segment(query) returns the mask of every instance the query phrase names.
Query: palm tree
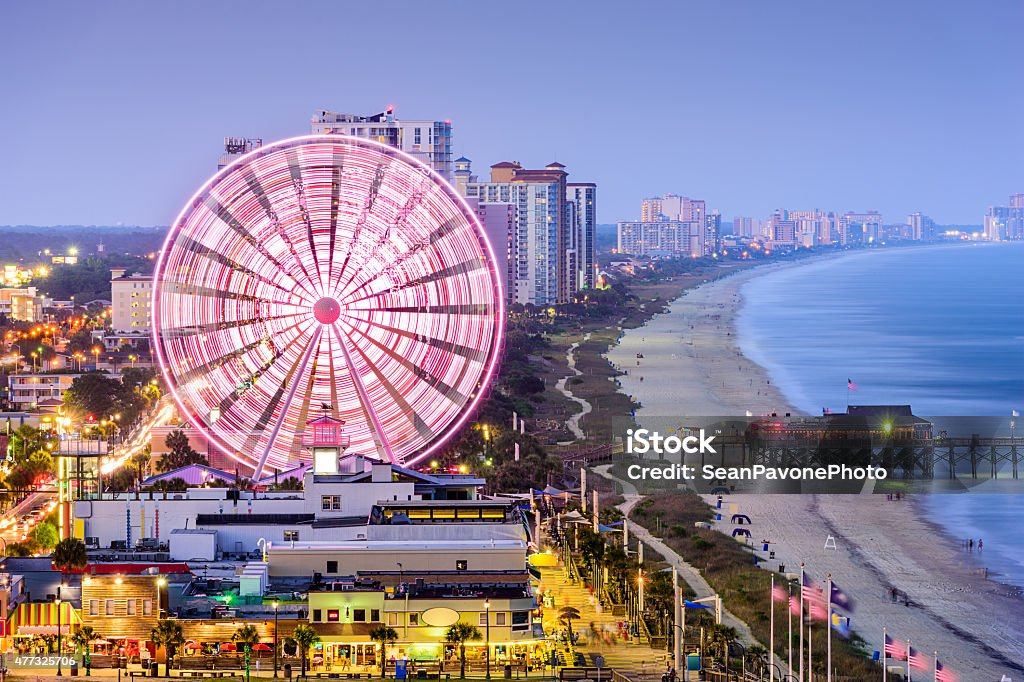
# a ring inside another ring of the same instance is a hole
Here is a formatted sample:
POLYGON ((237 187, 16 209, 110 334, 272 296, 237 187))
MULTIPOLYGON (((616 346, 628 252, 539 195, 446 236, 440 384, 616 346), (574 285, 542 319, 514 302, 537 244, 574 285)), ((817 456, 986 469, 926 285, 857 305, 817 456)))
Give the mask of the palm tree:
POLYGON ((320 641, 320 637, 311 626, 304 624, 300 624, 295 629, 292 636, 298 647, 300 656, 301 676, 306 676, 306 662, 309 649, 320 641))
POLYGON ((245 660, 249 661, 251 648, 260 642, 259 632, 253 624, 247 624, 237 629, 231 636, 231 641, 242 645, 245 655, 245 660))
POLYGON ((478 628, 471 624, 458 622, 451 625, 446 632, 445 639, 448 642, 459 647, 460 663, 460 678, 465 678, 466 659, 465 652, 465 643, 468 641, 476 641, 481 639, 481 634, 478 628))
POLYGON ((166 654, 165 672, 168 678, 172 660, 178 647, 185 643, 181 624, 174 620, 164 619, 160 619, 155 627, 151 630, 151 640, 158 646, 165 646, 166 654))
POLYGON ((564 624, 567 629, 570 646, 572 646, 574 638, 573 635, 572 621, 581 618, 580 612, 575 608, 571 606, 565 606, 559 609, 559 613, 558 620, 564 624))
POLYGON ((52 553, 52 561, 54 566, 63 572, 67 572, 71 570, 79 570, 85 568, 88 562, 88 554, 84 543, 80 540, 76 538, 67 538, 58 542, 55 546, 52 553))
POLYGON ((72 636, 72 641, 76 647, 83 651, 83 661, 86 672, 86 676, 90 676, 91 668, 90 641, 102 637, 90 626, 79 626, 72 636))
POLYGON ((396 642, 398 638, 398 633, 394 628, 384 625, 379 625, 371 630, 369 634, 370 639, 380 645, 381 649, 381 676, 383 679, 385 675, 386 655, 386 650, 388 646, 396 642))

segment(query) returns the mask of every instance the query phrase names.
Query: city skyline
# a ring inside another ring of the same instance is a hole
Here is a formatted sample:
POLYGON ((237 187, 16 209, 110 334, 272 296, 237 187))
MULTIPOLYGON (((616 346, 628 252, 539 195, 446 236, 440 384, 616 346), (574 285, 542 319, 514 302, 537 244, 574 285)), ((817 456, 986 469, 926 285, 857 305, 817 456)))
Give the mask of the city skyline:
POLYGON ((8 106, 0 116, 11 135, 0 180, 5 188, 0 224, 167 224, 206 174, 224 136, 255 136, 270 141, 308 132, 310 115, 320 107, 369 114, 393 104, 401 118, 453 120, 453 153, 485 166, 508 158, 535 168, 559 160, 602 187, 601 224, 634 219, 638 199, 673 191, 701 197, 725 215, 767 215, 780 206, 930 215, 940 224, 981 224, 985 208, 1020 190, 1024 177, 1013 161, 1024 147, 1024 138, 1012 119, 1022 97, 1011 85, 1024 50, 1010 33, 1024 12, 1018 3, 1003 2, 970 9, 947 3, 842 7, 741 5, 741 11, 702 5, 651 4, 648 12, 616 12, 610 5, 581 12, 526 3, 512 14, 495 7, 475 8, 470 18, 452 4, 444 15, 442 39, 424 25, 426 7, 399 3, 388 26, 359 6, 333 13, 315 5, 287 9, 259 3, 194 6, 195 12, 114 4, 4 7, 4 62, 20 65, 5 77, 8 106), (531 79, 530 97, 518 98, 494 76, 514 66, 537 74, 553 50, 573 66, 552 77, 531 79), (60 171, 40 148, 65 135, 60 171), (56 202, 49 184, 57 171, 73 176, 56 202), (771 49, 781 41, 804 41, 806 50, 771 49), (369 31, 347 31, 348 26, 380 27, 369 31), (686 27, 686 42, 672 38, 686 27))

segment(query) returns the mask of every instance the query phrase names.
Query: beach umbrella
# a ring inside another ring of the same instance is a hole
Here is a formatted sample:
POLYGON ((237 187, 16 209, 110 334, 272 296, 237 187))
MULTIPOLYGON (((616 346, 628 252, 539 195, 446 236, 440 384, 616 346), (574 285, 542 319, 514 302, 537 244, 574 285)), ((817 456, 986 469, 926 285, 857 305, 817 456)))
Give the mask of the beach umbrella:
POLYGON ((235 644, 228 642, 221 645, 220 650, 227 652, 233 652, 238 650, 235 644))
POLYGON ((203 646, 193 641, 186 643, 185 648, 187 650, 201 650, 203 646))
POLYGON ((272 649, 270 646, 264 643, 260 642, 253 646, 252 649, 254 651, 271 651, 272 649))

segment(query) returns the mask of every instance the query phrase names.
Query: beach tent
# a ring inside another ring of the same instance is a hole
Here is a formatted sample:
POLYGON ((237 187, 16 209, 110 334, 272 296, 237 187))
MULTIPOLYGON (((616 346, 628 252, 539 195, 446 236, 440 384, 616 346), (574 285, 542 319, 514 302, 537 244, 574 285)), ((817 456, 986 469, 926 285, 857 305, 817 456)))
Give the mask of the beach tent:
POLYGON ((542 491, 542 494, 549 496, 561 497, 566 496, 572 496, 569 492, 560 490, 550 485, 542 491))
POLYGON ((742 514, 733 514, 732 519, 732 524, 742 525, 746 524, 749 525, 752 523, 750 517, 746 515, 742 514))
POLYGON ((567 513, 563 515, 563 518, 567 520, 574 520, 583 518, 582 514, 575 510, 567 513))
POLYGON ((751 534, 749 530, 741 528, 735 528, 732 533, 732 537, 736 538, 737 537, 743 537, 750 538, 751 534))

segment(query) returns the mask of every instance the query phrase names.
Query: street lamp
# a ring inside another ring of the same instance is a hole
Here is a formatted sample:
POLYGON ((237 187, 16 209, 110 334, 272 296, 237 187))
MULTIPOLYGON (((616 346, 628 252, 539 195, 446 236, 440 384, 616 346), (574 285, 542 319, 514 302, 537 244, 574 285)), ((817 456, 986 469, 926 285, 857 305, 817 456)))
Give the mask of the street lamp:
POLYGON ((162 606, 162 589, 166 586, 167 582, 165 578, 161 576, 157 580, 157 611, 158 619, 164 618, 162 606))
POLYGON ((489 638, 489 632, 490 620, 489 616, 490 604, 489 600, 485 600, 484 604, 485 612, 485 644, 486 666, 486 679, 491 679, 491 672, 490 659, 491 661, 489 638))
POLYGON ((274 679, 278 677, 278 625, 279 603, 276 599, 272 604, 274 612, 274 621, 275 625, 274 630, 274 652, 273 675, 274 679))
POLYGON ((62 641, 61 632, 62 628, 61 621, 61 589, 62 585, 58 585, 56 598, 57 612, 57 659, 58 663, 56 676, 60 677, 63 675, 61 666, 62 650, 62 641))

